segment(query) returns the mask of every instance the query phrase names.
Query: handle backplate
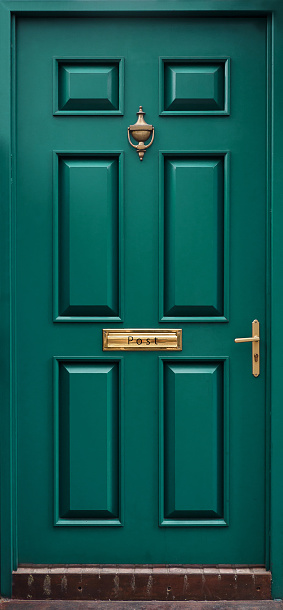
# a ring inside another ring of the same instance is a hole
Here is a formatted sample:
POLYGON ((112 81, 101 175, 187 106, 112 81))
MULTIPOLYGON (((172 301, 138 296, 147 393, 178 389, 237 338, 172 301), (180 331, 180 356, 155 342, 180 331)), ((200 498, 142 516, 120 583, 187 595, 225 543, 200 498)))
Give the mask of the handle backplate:
POLYGON ((258 377, 260 373, 260 325, 258 320, 254 320, 252 323, 252 337, 242 338, 236 338, 235 341, 237 343, 252 342, 252 373, 254 377, 258 377))

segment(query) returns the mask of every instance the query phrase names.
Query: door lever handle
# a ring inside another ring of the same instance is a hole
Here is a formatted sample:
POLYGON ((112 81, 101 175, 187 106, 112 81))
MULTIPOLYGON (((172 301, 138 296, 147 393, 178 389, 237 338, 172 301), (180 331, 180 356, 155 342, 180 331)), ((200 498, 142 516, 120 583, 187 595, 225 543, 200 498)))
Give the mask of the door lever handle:
POLYGON ((256 377, 258 377, 260 373, 260 351, 259 347, 260 343, 260 325, 258 320, 254 320, 252 323, 252 337, 242 338, 236 338, 234 343, 252 342, 252 374, 256 377))
POLYGON ((237 338, 235 339, 235 343, 251 342, 260 341, 260 337, 256 335, 257 336, 245 338, 237 338))

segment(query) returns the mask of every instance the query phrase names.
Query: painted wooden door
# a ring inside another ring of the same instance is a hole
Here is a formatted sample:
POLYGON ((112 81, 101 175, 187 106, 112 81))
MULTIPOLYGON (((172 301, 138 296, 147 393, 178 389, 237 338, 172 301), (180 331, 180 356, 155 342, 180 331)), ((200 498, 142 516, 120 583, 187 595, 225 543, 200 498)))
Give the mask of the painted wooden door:
POLYGON ((16 162, 17 196, 15 219, 17 324, 18 484, 18 546, 20 563, 140 563, 265 564, 265 357, 266 149, 266 21, 260 18, 173 18, 19 18, 16 33, 16 162), (102 328, 182 328, 183 346, 182 352, 102 352, 102 328), (145 119, 155 127, 155 137, 142 162, 127 140, 127 127, 135 122, 140 104, 146 113, 145 119), (254 317, 261 323, 261 372, 258 378, 252 376, 251 344, 235 345, 234 337, 250 336, 254 317))

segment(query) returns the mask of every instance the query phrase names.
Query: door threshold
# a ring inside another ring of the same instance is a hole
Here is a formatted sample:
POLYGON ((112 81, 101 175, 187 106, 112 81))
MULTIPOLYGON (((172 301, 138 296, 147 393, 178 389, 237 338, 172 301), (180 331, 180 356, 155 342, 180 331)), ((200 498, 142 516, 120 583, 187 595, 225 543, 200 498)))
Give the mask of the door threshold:
POLYGON ((13 571, 13 599, 46 600, 148 601, 152 600, 161 601, 181 601, 264 600, 271 600, 271 572, 260 566, 246 566, 224 565, 211 566, 171 565, 60 565, 45 566, 33 564, 19 567, 17 571, 13 571))

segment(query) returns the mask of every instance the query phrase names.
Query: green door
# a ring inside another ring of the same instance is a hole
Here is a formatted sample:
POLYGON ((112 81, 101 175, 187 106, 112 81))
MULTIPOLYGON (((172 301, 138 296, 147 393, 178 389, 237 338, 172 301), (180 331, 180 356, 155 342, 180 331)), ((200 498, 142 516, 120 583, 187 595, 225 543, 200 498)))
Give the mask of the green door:
POLYGON ((158 18, 153 17, 19 18, 16 30, 16 175, 17 179, 16 226, 16 299, 18 471, 18 550, 20 563, 47 564, 82 563, 265 564, 265 350, 266 164, 266 20, 259 18, 158 18), (182 329, 182 351, 102 351, 102 329, 143 329, 182 329), (155 137, 142 162, 127 140, 127 128, 134 123, 140 104, 146 113, 145 120, 155 128, 155 137), (259 378, 252 375, 252 343, 235 344, 234 338, 251 336, 253 319, 260 320, 261 345, 259 378))

